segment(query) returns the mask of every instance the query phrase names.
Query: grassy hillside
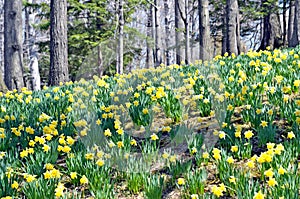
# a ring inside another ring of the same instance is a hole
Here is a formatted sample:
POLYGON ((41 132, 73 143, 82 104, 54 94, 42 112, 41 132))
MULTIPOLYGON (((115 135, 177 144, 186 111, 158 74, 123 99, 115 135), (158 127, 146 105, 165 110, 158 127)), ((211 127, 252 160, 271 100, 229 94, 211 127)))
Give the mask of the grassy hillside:
POLYGON ((284 50, 251 52, 238 56, 233 55, 217 56, 210 62, 198 62, 192 65, 178 65, 164 66, 154 69, 136 70, 129 74, 98 78, 94 77, 93 81, 70 82, 55 88, 45 88, 39 92, 32 92, 25 89, 20 93, 13 91, 0 94, 0 198, 106 198, 219 198, 298 198, 300 183, 299 157, 300 147, 300 99, 299 95, 300 77, 300 48, 284 50))

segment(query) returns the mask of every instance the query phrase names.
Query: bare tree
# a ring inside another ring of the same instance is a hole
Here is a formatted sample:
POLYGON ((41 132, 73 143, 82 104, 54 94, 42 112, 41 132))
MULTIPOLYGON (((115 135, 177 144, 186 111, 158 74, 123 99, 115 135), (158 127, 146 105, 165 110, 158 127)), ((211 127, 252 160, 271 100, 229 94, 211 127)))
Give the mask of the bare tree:
POLYGON ((289 7, 289 11, 288 28, 288 35, 287 33, 288 46, 291 47, 293 43, 292 38, 294 29, 294 25, 295 9, 295 0, 290 0, 289 7))
POLYGON ((4 69, 5 73, 4 80, 8 89, 15 89, 20 90, 24 86, 23 73, 23 52, 22 47, 23 49, 22 40, 22 0, 5 0, 4 5, 4 69))
MULTIPOLYGON (((25 69, 27 69, 28 77, 26 81, 27 87, 28 87, 33 90, 40 90, 41 88, 41 82, 39 70, 38 53, 38 45, 36 44, 37 38, 37 32, 33 25, 34 24, 38 23, 37 19, 36 18, 36 12, 33 8, 33 6, 27 6, 25 10, 25 27, 24 50, 25 48, 24 56, 26 59, 24 58, 25 62, 24 63, 25 69)), ((28 3, 32 5, 36 5, 37 4, 37 0, 28 0, 28 3)))
POLYGON ((160 19, 162 7, 159 3, 158 4, 159 0, 155 0, 154 3, 155 8, 154 9, 154 15, 155 21, 154 19, 155 25, 155 67, 159 66, 163 61, 162 56, 162 50, 163 46, 162 37, 162 29, 160 19))
POLYGON ((36 49, 34 48, 30 50, 30 56, 31 54, 29 66, 31 77, 31 82, 32 90, 40 90, 41 88, 41 80, 39 70, 39 65, 37 53, 38 53, 36 49))
POLYGON ((124 62, 123 64, 124 44, 124 15, 123 0, 119 0, 118 3, 118 12, 117 10, 118 16, 118 37, 117 54, 117 71, 115 71, 119 74, 122 74, 123 72, 124 62))
POLYGON ((0 0, 0 91, 2 92, 7 90, 7 88, 5 84, 3 76, 4 70, 4 8, 4 0, 0 0))
POLYGON ((271 2, 267 0, 262 0, 262 5, 265 15, 263 19, 263 37, 261 43, 261 45, 259 49, 264 49, 269 46, 272 49, 280 47, 283 43, 282 36, 281 28, 277 7, 277 1, 271 2))
POLYGON ((291 42, 290 46, 293 47, 297 46, 300 42, 300 0, 295 0, 295 8, 294 17, 293 32, 291 40, 291 42))
POLYGON ((153 4, 150 4, 149 8, 147 12, 147 30, 146 46, 147 44, 146 66, 148 68, 154 67, 154 52, 153 48, 154 44, 154 18, 153 14, 154 12, 154 8, 153 4))
POLYGON ((198 4, 199 14, 199 31, 200 39, 199 37, 200 45, 200 59, 205 60, 210 60, 212 56, 212 52, 211 51, 212 47, 211 43, 210 32, 209 12, 208 5, 209 7, 209 1, 207 0, 199 0, 198 4))
POLYGON ((184 5, 185 5, 184 8, 185 8, 184 10, 185 16, 183 18, 185 29, 185 61, 187 65, 190 61, 190 27, 189 29, 190 23, 190 4, 189 0, 185 0, 184 5))
POLYGON ((286 46, 287 40, 287 22, 286 18, 287 10, 287 1, 289 0, 283 0, 282 17, 283 15, 283 45, 286 46))
POLYGON ((184 26, 181 15, 182 15, 182 13, 181 8, 183 7, 182 4, 183 0, 175 0, 175 36, 175 48, 176 58, 176 64, 180 64, 180 63, 182 59, 183 49, 181 49, 182 43, 184 39, 183 38, 183 33, 182 28, 183 30, 184 26))
POLYGON ((51 0, 50 5, 50 64, 49 81, 49 85, 57 85, 61 82, 65 82, 69 80, 68 65, 68 47, 67 42, 68 44, 67 35, 67 0, 51 0))
MULTIPOLYGON (((184 60, 187 65, 190 61, 190 26, 191 14, 193 7, 192 3, 188 0, 175 0, 175 21, 176 19, 176 15, 178 15, 177 12, 179 13, 181 20, 178 21, 177 24, 178 25, 176 34, 177 33, 179 33, 180 36, 180 30, 181 32, 183 28, 184 38, 184 39, 177 36, 178 40, 179 38, 178 42, 183 41, 184 41, 184 47, 185 45, 184 52, 184 60), (183 24, 182 28, 180 28, 180 23, 184 23, 183 24), (176 5, 177 3, 177 7, 176 5)), ((176 20, 175 22, 175 28, 176 26, 176 20)))
POLYGON ((228 53, 232 53, 239 54, 240 52, 240 25, 239 12, 238 1, 236 0, 227 0, 226 3, 226 25, 227 33, 226 46, 226 50, 228 53))
POLYGON ((165 38, 165 50, 166 64, 169 65, 170 65, 170 58, 171 60, 170 49, 169 51, 171 41, 170 40, 171 35, 170 26, 170 16, 169 18, 170 12, 170 5, 168 0, 164 0, 164 14, 165 20, 164 18, 165 24, 164 22, 165 30, 165 34, 166 34, 164 38, 165 38))
POLYGON ((296 31, 297 34, 297 45, 299 45, 300 41, 300 0, 296 0, 295 9, 294 25, 294 35, 296 31))
POLYGON ((4 0, 0 0, 0 73, 2 73, 2 77, 3 77, 4 69, 4 8, 3 10, 4 6, 4 0))
POLYGON ((227 51, 227 47, 228 33, 227 35, 228 29, 227 31, 228 26, 226 25, 227 23, 227 13, 226 9, 223 9, 222 16, 223 14, 222 20, 221 18, 223 26, 222 27, 222 54, 225 54, 227 51))
MULTIPOLYGON (((30 56, 30 46, 29 41, 31 36, 30 33, 30 15, 31 9, 29 6, 25 6, 23 10, 24 10, 23 15, 25 16, 24 19, 24 24, 23 33, 24 37, 23 44, 23 67, 24 75, 23 73, 25 83, 29 88, 33 86, 29 85, 31 84, 30 79, 30 72, 29 68, 30 56)), ((32 3, 32 1, 28 1, 28 3, 32 3)))

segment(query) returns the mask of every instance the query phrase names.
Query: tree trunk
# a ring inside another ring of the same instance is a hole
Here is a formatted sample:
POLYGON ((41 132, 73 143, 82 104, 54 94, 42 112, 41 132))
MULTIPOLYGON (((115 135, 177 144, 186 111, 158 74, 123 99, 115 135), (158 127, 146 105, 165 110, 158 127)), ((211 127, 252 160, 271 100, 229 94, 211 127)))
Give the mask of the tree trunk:
POLYGON ((155 17, 155 51, 155 67, 157 67, 163 62, 162 55, 162 46, 163 44, 161 35, 162 29, 160 23, 160 14, 161 6, 158 5, 157 0, 155 0, 154 3, 155 7, 154 11, 155 17))
POLYGON ((227 14, 226 9, 223 9, 223 13, 222 24, 223 24, 222 29, 222 49, 221 53, 222 55, 226 53, 227 51, 227 43, 228 37, 227 30, 228 32, 227 27, 227 22, 226 18, 227 14))
POLYGON ((295 29, 294 27, 294 33, 296 30, 297 36, 297 45, 299 45, 300 41, 300 0, 296 0, 296 4, 295 9, 296 9, 295 11, 295 15, 294 19, 295 19, 294 25, 295 29))
POLYGON ((184 11, 185 15, 183 21, 184 19, 185 31, 185 63, 188 64, 190 63, 190 38, 189 21, 189 0, 185 0, 185 7, 184 11))
POLYGON ((102 56, 101 47, 99 44, 97 48, 98 53, 96 54, 98 54, 97 58, 98 64, 97 63, 98 67, 98 74, 100 78, 102 76, 104 71, 103 70, 103 61, 102 56))
POLYGON ((299 44, 300 40, 300 0, 295 0, 295 4, 294 21, 293 32, 290 46, 293 47, 297 46, 299 44))
POLYGON ((36 91, 41 89, 40 75, 39 70, 38 58, 37 58, 36 54, 31 54, 31 60, 29 66, 30 66, 31 80, 32 89, 36 91))
POLYGON ((290 0, 289 11, 288 29, 287 37, 288 43, 288 45, 290 48, 293 42, 292 41, 293 32, 294 28, 294 24, 295 10, 295 0, 290 0))
POLYGON ((118 11, 119 15, 118 34, 118 44, 117 51, 118 49, 117 56, 117 73, 119 74, 123 74, 124 62, 123 64, 124 46, 123 48, 124 42, 124 21, 123 4, 123 0, 119 0, 118 3, 119 3, 118 7, 119 5, 118 11))
POLYGON ((4 81, 2 73, 0 73, 0 92, 6 92, 8 90, 4 81))
POLYGON ((4 8, 4 0, 0 0, 0 91, 2 92, 6 92, 7 90, 6 84, 5 84, 3 76, 4 72, 4 8))
POLYGON ((182 59, 182 51, 181 46, 183 41, 183 37, 182 30, 184 27, 183 28, 183 23, 181 19, 181 13, 180 15, 181 10, 180 8, 180 4, 182 4, 181 0, 175 0, 175 45, 176 51, 175 49, 176 57, 176 64, 180 64, 180 63, 182 59))
POLYGON ((287 23, 286 18, 287 4, 287 0, 283 0, 283 45, 286 46, 287 38, 287 23))
POLYGON ((153 43, 154 38, 154 34, 153 27, 154 26, 153 21, 153 8, 154 10, 152 3, 148 11, 147 18, 147 37, 146 42, 147 48, 146 63, 146 67, 149 68, 154 67, 154 54, 153 47, 154 41, 153 43))
MULTIPOLYGON (((103 60, 101 46, 101 42, 99 45, 98 43, 97 50, 97 66, 96 73, 97 73, 99 77, 103 76, 104 71, 103 64, 103 60)), ((101 15, 102 14, 98 13, 99 15, 97 17, 97 30, 101 31, 103 27, 102 26, 101 15)), ((97 3, 98 8, 99 7, 101 6, 100 3, 97 3)))
MULTIPOLYGON (((0 72, 2 75, 2 79, 3 77, 4 69, 4 8, 3 10, 4 6, 4 0, 0 0, 0 72)), ((3 79, 1 80, 4 81, 3 79)))
POLYGON ((8 89, 15 89, 20 90, 24 86, 23 73, 23 52, 22 47, 23 49, 22 42, 22 0, 5 0, 4 5, 4 67, 5 73, 4 80, 8 89))
MULTIPOLYGON (((29 79, 28 77, 27 83, 28 81, 27 87, 31 88, 33 90, 40 90, 41 88, 41 82, 39 70, 38 55, 38 47, 35 42, 36 42, 36 32, 34 26, 33 28, 33 24, 36 24, 36 14, 37 13, 33 12, 32 8, 27 7, 27 13, 26 32, 26 38, 25 42, 26 48, 28 52, 23 54, 25 55, 28 54, 28 65, 27 69, 29 74, 28 75, 29 79)), ((36 4, 36 0, 30 0, 27 2, 34 4, 36 4)))
POLYGON ((198 4, 199 16, 199 20, 200 48, 200 59, 203 60, 210 60, 211 58, 211 47, 210 28, 209 15, 209 11, 208 7, 209 5, 209 1, 207 0, 199 0, 198 4))
MULTIPOLYGON (((30 46, 29 42, 30 38, 30 6, 29 8, 28 6, 24 8, 25 22, 24 34, 23 53, 23 63, 24 69, 23 67, 24 75, 23 73, 24 79, 25 82, 24 82, 27 87, 27 88, 31 89, 32 88, 30 75, 30 67, 29 69, 30 61, 30 46)), ((27 2, 31 3, 30 1, 27 2)))
POLYGON ((69 81, 68 64, 68 50, 67 27, 67 0, 61 0, 59 1, 55 0, 51 0, 50 5, 50 62, 49 81, 49 85, 54 86, 52 85, 57 85, 61 82, 65 82, 69 81))
POLYGON ((240 31, 239 18, 239 14, 238 1, 236 0, 227 0, 226 3, 226 10, 227 12, 226 17, 227 35, 226 46, 227 50, 226 51, 231 54, 232 53, 237 54, 235 55, 239 54, 240 37, 239 33, 240 31))
MULTIPOLYGON (((190 36, 191 40, 190 38, 190 56, 189 58, 190 62, 194 63, 196 59, 195 58, 195 40, 194 40, 197 29, 198 27, 198 29, 200 28, 195 24, 197 24, 195 14, 195 10, 196 12, 199 11, 194 9, 191 12, 190 17, 191 15, 190 20, 190 34, 191 32, 190 36), (197 28, 196 27, 197 26, 197 28)), ((197 59, 199 58, 197 55, 197 59)), ((198 13, 196 13, 196 14, 197 15, 198 13)))
POLYGON ((165 33, 166 35, 164 36, 165 40, 165 50, 166 64, 169 65, 170 65, 170 49, 169 51, 170 43, 170 37, 171 33, 170 28, 170 21, 169 17, 170 13, 169 14, 170 10, 170 9, 169 5, 168 0, 164 0, 164 9, 165 25, 164 23, 165 27, 165 33))
POLYGON ((269 46, 272 49, 280 47, 283 43, 282 36, 281 27, 278 14, 276 10, 276 2, 272 4, 268 3, 267 4, 268 0, 262 0, 263 9, 266 14, 263 19, 263 37, 260 48, 258 49, 262 50, 267 49, 265 48, 269 46))

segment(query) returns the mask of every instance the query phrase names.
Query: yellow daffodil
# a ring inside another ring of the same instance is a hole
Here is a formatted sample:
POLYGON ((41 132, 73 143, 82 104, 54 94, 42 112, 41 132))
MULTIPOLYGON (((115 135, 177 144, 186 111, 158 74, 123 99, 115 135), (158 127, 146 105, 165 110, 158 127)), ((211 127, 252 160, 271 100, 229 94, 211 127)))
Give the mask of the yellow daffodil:
POLYGON ((295 138, 295 134, 291 131, 292 132, 288 132, 287 138, 290 139, 291 139, 295 138))
POLYGON ((264 199, 265 197, 265 195, 260 191, 256 193, 255 194, 253 198, 254 199, 264 199))
POLYGON ((85 175, 83 175, 80 180, 80 184, 84 185, 82 184, 88 184, 89 182, 89 181, 85 175))
POLYGON ((249 130, 245 132, 244 135, 246 139, 248 139, 252 138, 253 134, 254 135, 252 131, 250 130, 249 130))
POLYGON ((179 185, 185 185, 185 179, 183 178, 178 178, 177 183, 179 185))
POLYGON ((70 175, 71 179, 77 179, 77 173, 75 172, 71 172, 70 175))

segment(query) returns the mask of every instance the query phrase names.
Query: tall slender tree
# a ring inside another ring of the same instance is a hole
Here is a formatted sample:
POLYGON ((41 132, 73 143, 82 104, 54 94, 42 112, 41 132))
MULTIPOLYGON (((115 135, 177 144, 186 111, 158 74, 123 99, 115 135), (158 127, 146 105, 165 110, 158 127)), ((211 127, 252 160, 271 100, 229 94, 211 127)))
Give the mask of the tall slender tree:
POLYGON ((200 45, 200 59, 203 60, 210 60, 212 56, 211 47, 210 28, 209 15, 209 11, 208 7, 209 5, 209 1, 207 0, 200 0, 198 1, 199 19, 199 31, 200 39, 199 37, 200 45))
POLYGON ((39 38, 38 39, 37 34, 38 32, 34 26, 34 24, 38 24, 39 22, 38 17, 36 17, 38 11, 39 10, 35 8, 38 6, 38 0, 27 0, 24 5, 25 17, 24 40, 24 50, 23 54, 24 58, 24 79, 26 82, 27 87, 33 90, 40 90, 41 88, 41 80, 39 70, 38 47, 37 43, 39 38))
POLYGON ((23 52, 22 47, 23 49, 22 40, 22 0, 5 0, 4 5, 4 69, 5 73, 4 80, 8 89, 15 89, 20 90, 24 86, 23 73, 23 52))
POLYGON ((117 4, 118 9, 117 14, 118 12, 118 37, 117 54, 117 72, 118 74, 122 74, 123 73, 124 61, 123 62, 124 58, 123 56, 124 54, 124 9, 123 0, 118 0, 118 6, 117 4))
POLYGON ((185 39, 185 62, 187 65, 190 61, 190 15, 189 17, 190 9, 190 4, 189 0, 185 0, 184 3, 184 16, 182 15, 183 20, 185 29, 184 31, 185 39))
POLYGON ((292 37, 293 36, 294 26, 295 9, 295 0, 290 0, 289 5, 289 11, 288 28, 287 39, 288 45, 290 48, 293 44, 292 37))
POLYGON ((155 63, 154 51, 153 46, 154 48, 154 29, 155 31, 154 24, 154 8, 153 4, 150 4, 149 8, 147 11, 147 27, 146 31, 147 37, 146 42, 147 48, 146 63, 146 67, 149 68, 154 67, 154 61, 155 63))
POLYGON ((175 48, 176 60, 176 64, 180 64, 181 60, 182 62, 183 49, 181 48, 183 40, 183 31, 184 27, 181 15, 182 13, 181 8, 183 8, 182 4, 183 0, 175 0, 174 4, 175 6, 175 48))
POLYGON ((169 65, 170 65, 171 56, 170 49, 169 51, 171 41, 170 40, 171 33, 170 22, 170 5, 168 0, 164 0, 164 22, 165 32, 166 36, 164 37, 165 39, 165 50, 166 64, 169 65))
POLYGON ((57 85, 61 82, 65 82, 69 80, 68 65, 68 50, 67 27, 67 0, 51 0, 50 5, 50 62, 49 81, 49 85, 57 85))
POLYGON ((286 17, 287 13, 287 6, 288 0, 283 0, 282 16, 283 30, 283 45, 286 46, 287 42, 287 18, 286 20, 287 16, 286 17))
POLYGON ((155 0, 154 3, 155 8, 154 9, 154 13, 155 21, 154 19, 155 25, 155 67, 159 66, 162 62, 163 61, 162 56, 162 50, 163 46, 162 37, 162 33, 161 35, 162 30, 160 18, 161 14, 160 15, 162 8, 161 10, 162 6, 160 5, 159 4, 159 0, 155 0))

